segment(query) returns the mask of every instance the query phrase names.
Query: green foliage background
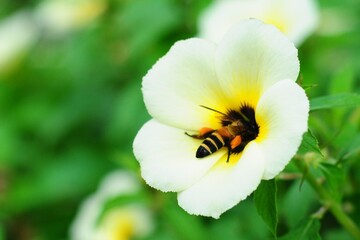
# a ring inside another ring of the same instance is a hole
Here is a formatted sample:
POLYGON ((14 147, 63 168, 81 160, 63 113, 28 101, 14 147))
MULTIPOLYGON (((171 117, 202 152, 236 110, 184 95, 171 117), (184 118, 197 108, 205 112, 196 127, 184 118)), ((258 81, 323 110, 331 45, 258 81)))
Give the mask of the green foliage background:
MULTIPOLYGON (((103 14, 83 27, 57 38, 50 38, 43 34, 15 67, 0 76, 0 239, 20 240, 31 239, 68 239, 68 229, 82 200, 96 189, 103 176, 115 169, 128 169, 139 174, 139 167, 132 153, 132 142, 140 126, 150 118, 143 104, 141 92, 141 79, 160 56, 165 54, 175 41, 196 36, 198 16, 211 0, 107 0, 108 7, 103 14)), ((326 35, 321 32, 336 26, 322 17, 320 28, 298 49, 301 65, 301 81, 310 99, 326 95, 347 92, 360 93, 360 0, 321 0, 319 3, 322 15, 328 8, 342 13, 347 27, 346 31, 326 35)), ((355 223, 360 223, 360 107, 334 108, 311 111, 309 128, 318 139, 322 155, 308 152, 315 150, 310 148, 300 154, 306 161, 308 170, 322 179, 324 187, 338 200, 355 223)), ((223 215, 220 220, 190 216, 177 206, 175 194, 158 192, 144 186, 150 199, 149 206, 154 212, 157 229, 148 239, 272 239, 272 234, 258 214, 251 197, 223 215)), ((302 183, 301 173, 293 162, 285 169, 288 174, 277 178, 278 235, 282 236, 294 230, 300 231, 304 239, 352 239, 329 211, 318 218, 310 217, 322 207, 318 196, 306 181, 302 183), (286 180, 288 175, 301 176, 295 179, 286 180), (304 232, 305 226, 313 232, 304 232)), ((21 9, 34 9, 42 1, 32 0, 1 0, 0 5, 0 20, 21 9)))

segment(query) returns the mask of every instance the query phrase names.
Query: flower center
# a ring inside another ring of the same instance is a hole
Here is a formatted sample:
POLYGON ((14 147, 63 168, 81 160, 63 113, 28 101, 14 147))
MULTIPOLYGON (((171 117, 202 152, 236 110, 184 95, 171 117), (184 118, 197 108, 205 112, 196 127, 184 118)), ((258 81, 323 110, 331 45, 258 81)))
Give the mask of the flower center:
POLYGON ((237 146, 231 149, 231 153, 240 153, 250 141, 255 140, 259 133, 259 126, 256 121, 255 116, 255 110, 251 107, 247 105, 242 105, 239 110, 228 110, 227 113, 221 116, 221 125, 228 130, 231 135, 229 141, 230 139, 230 144, 232 139, 237 136, 241 136, 241 143, 237 146))

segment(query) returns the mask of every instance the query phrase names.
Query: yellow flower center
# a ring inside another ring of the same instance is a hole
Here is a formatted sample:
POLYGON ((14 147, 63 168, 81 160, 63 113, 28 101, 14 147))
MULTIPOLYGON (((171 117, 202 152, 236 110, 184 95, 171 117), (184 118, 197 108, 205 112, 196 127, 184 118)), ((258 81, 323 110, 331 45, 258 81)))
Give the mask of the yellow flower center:
POLYGON ((289 20, 285 18, 284 14, 282 13, 277 9, 278 10, 274 9, 271 11, 270 11, 264 16, 263 21, 268 24, 271 24, 275 26, 282 32, 285 34, 287 34, 289 27, 288 28, 289 22, 289 20))
POLYGON ((81 25, 91 20, 101 14, 105 11, 106 7, 105 3, 102 1, 88 1, 90 2, 85 2, 78 7, 78 11, 76 11, 75 19, 76 24, 81 25))
POLYGON ((101 222, 99 227, 99 231, 100 231, 102 236, 106 236, 106 239, 111 240, 129 240, 133 237, 135 230, 135 221, 134 216, 130 212, 123 209, 118 209, 120 210, 113 210, 108 213, 101 222))

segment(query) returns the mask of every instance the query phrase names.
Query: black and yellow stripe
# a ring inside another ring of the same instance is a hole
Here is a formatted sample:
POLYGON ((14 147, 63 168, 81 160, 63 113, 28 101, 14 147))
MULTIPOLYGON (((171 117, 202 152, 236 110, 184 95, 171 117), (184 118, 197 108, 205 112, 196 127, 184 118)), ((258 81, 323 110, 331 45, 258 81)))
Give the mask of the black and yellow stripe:
POLYGON ((225 146, 225 142, 222 136, 217 132, 213 132, 211 135, 204 140, 197 150, 196 154, 196 158, 202 158, 207 156, 215 152, 219 149, 225 146))

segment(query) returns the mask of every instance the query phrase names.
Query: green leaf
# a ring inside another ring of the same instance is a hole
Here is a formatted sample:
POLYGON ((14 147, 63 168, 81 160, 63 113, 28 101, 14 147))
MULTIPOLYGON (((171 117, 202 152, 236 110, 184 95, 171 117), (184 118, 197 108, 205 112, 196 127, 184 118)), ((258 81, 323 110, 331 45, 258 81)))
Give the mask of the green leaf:
POLYGON ((256 208, 259 214, 270 229, 274 236, 277 237, 277 225, 278 221, 277 208, 277 196, 276 198, 277 188, 275 178, 271 180, 263 180, 258 187, 254 194, 254 200, 256 208))
POLYGON ((303 139, 301 144, 298 150, 297 154, 304 154, 308 152, 313 152, 318 153, 321 155, 322 155, 317 138, 313 135, 310 129, 308 129, 308 131, 303 135, 303 139))
POLYGON ((1 222, 0 227, 0 240, 5 240, 5 230, 3 225, 1 222))
POLYGON ((320 222, 319 220, 315 218, 311 218, 310 220, 307 219, 302 221, 293 229, 287 234, 286 235, 279 238, 279 240, 292 240, 296 239, 297 240, 320 240, 321 238, 320 233, 319 235, 320 226, 320 222))
POLYGON ((177 239, 190 240, 203 240, 208 239, 206 236, 207 230, 204 226, 200 218, 194 215, 190 215, 178 206, 176 200, 175 195, 169 196, 167 195, 163 197, 165 197, 164 201, 166 201, 162 209, 162 213, 167 225, 173 230, 179 238, 177 239))
POLYGON ((206 219, 207 235, 208 233, 206 240, 222 240, 255 239, 269 239, 269 232, 268 228, 262 219, 258 214, 253 214, 256 212, 256 208, 254 202, 252 201, 245 200, 229 211, 225 213, 221 216, 219 220, 211 219, 206 219))
POLYGON ((319 167, 325 176, 326 180, 326 184, 325 185, 329 190, 329 191, 334 198, 338 201, 340 201, 342 196, 342 187, 345 180, 345 174, 344 169, 341 168, 335 165, 327 163, 320 163, 319 167))
POLYGON ((354 67, 348 64, 344 64, 343 66, 339 68, 339 69, 332 78, 330 82, 329 83, 329 93, 332 94, 336 94, 342 92, 348 92, 352 91, 356 77, 356 72, 354 67))
MULTIPOLYGON (((352 92, 355 86, 356 77, 356 73, 355 68, 348 63, 344 63, 344 65, 339 68, 329 82, 329 88, 328 93, 330 94, 334 94, 352 92)), ((344 118, 349 110, 348 108, 336 108, 338 109, 333 109, 331 118, 331 121, 334 127, 335 126, 342 125, 344 118)))
POLYGON ((338 157, 339 161, 346 159, 354 155, 355 154, 360 153, 360 134, 357 134, 354 138, 349 141, 349 143, 340 153, 338 157))
POLYGON ((310 109, 311 111, 316 110, 333 108, 338 107, 353 107, 360 106, 360 95, 353 93, 340 93, 338 94, 331 95, 315 98, 310 100, 310 109))
POLYGON ((285 194, 282 199, 281 206, 281 211, 285 213, 283 217, 286 223, 289 228, 294 228, 300 221, 308 216, 313 211, 313 207, 314 203, 318 201, 318 197, 316 193, 312 188, 308 182, 304 182, 300 179, 293 182, 292 185, 288 186, 285 194), (301 185, 301 190, 299 189, 301 185))
POLYGON ((181 12, 172 1, 164 0, 152 1, 154 0, 143 0, 139 1, 131 1, 123 8, 121 16, 119 19, 119 25, 123 31, 124 37, 129 39, 128 52, 134 57, 143 52, 150 46, 158 41, 162 37, 181 24, 180 16, 181 12))

